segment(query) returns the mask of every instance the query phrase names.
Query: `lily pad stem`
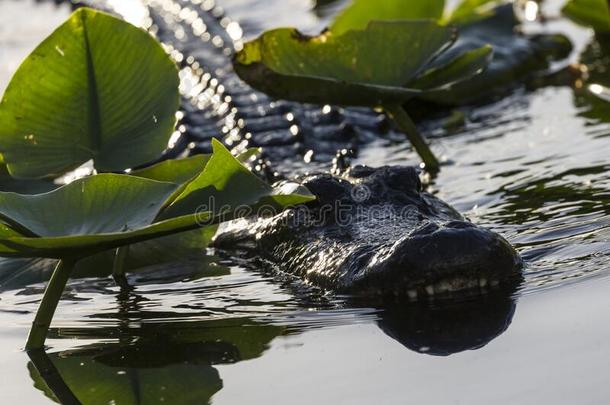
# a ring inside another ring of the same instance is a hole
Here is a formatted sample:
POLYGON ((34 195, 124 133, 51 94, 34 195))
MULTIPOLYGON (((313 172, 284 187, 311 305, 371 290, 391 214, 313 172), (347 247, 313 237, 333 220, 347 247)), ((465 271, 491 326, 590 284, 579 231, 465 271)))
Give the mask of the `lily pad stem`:
POLYGON ((43 298, 40 304, 31 328, 26 345, 26 350, 29 351, 43 348, 51 322, 63 292, 72 270, 79 258, 65 258, 59 261, 45 290, 43 298))
POLYGON ((406 134, 410 142, 425 164, 425 169, 432 174, 437 173, 440 169, 440 165, 438 160, 433 153, 425 140, 410 117, 401 105, 397 104, 390 104, 383 107, 388 116, 394 121, 400 130, 406 134))
POLYGON ((113 264, 113 271, 112 275, 114 279, 116 284, 122 288, 120 289, 130 289, 129 284, 125 275, 126 270, 125 266, 127 257, 129 252, 129 245, 117 248, 113 264))

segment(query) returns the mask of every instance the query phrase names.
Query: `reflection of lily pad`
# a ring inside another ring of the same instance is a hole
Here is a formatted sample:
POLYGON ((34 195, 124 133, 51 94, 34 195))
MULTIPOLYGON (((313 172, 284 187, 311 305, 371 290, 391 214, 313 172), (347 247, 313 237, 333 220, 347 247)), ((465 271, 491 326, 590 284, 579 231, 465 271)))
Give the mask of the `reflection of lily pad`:
POLYGON ((58 175, 77 167, 92 159, 98 171, 117 171, 143 164, 157 158, 166 147, 175 123, 175 114, 179 101, 177 68, 160 45, 148 33, 112 16, 82 7, 34 50, 17 71, 7 89, 0 105, 0 136, 2 140, 0 150, 12 175, 21 178, 34 178, 58 175))
POLYGON ((222 380, 213 365, 233 363, 258 357, 264 352, 273 339, 283 333, 284 327, 262 324, 245 318, 215 320, 203 322, 191 322, 144 326, 131 332, 141 336, 135 343, 103 344, 77 350, 57 353, 44 358, 37 354, 32 355, 33 363, 29 364, 30 374, 36 387, 53 399, 71 394, 84 404, 107 404, 113 401, 118 404, 153 404, 157 403, 188 404, 192 403, 205 404, 222 386, 222 380), (47 361, 51 361, 59 379, 48 381, 39 372, 47 361))
POLYGON ((42 379, 30 362, 30 374, 34 381, 34 386, 45 393, 48 398, 58 402, 58 396, 63 402, 68 395, 75 397, 80 403, 89 405, 114 403, 127 405, 168 403, 175 404, 206 404, 212 396, 222 388, 222 381, 216 369, 207 364, 176 363, 159 368, 137 368, 105 366, 87 355, 81 356, 77 354, 68 356, 58 355, 49 356, 67 389, 60 390, 42 379), (67 394, 68 389, 71 393, 67 394))

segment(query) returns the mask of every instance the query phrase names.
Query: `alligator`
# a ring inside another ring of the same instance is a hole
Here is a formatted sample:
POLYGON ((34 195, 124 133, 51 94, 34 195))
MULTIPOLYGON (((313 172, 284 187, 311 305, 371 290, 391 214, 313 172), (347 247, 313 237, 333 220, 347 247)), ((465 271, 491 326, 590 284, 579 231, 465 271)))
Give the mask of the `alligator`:
MULTIPOLYGON (((368 109, 312 106, 272 99, 252 89, 238 78, 232 68, 231 57, 241 46, 240 28, 213 1, 179 0, 141 0, 149 14, 147 28, 164 43, 181 68, 182 116, 176 137, 164 157, 210 152, 211 138, 223 133, 225 143, 238 153, 248 147, 264 147, 263 158, 252 165, 253 171, 270 181, 284 181, 283 172, 300 175, 296 180, 316 195, 317 201, 268 218, 243 220, 225 225, 215 240, 216 248, 254 252, 282 271, 299 277, 322 288, 359 295, 403 295, 413 298, 492 288, 519 278, 522 262, 516 251, 500 235, 471 223, 447 204, 424 190, 415 167, 340 167, 332 174, 327 168, 338 150, 356 153, 361 146, 380 138, 395 141, 403 139, 384 116, 368 109)), ((550 60, 566 57, 571 48, 566 38, 555 35, 526 36, 517 32, 512 9, 505 6, 499 10, 499 19, 486 23, 496 30, 484 39, 496 46, 497 55, 487 72, 477 79, 477 98, 468 98, 472 102, 487 98, 497 82, 504 89, 522 81, 527 75, 548 70, 550 60), (509 12, 510 24, 501 31, 497 27, 509 12)), ((466 48, 478 45, 482 38, 475 28, 468 30, 456 46, 466 48)), ((455 103, 446 93, 440 99, 455 103)), ((438 100, 430 99, 433 104, 438 111, 438 100)))
POLYGON ((242 219, 222 226, 213 242, 216 248, 254 252, 256 256, 276 265, 279 270, 295 275, 311 284, 337 292, 360 296, 402 296, 410 298, 444 296, 487 289, 513 282, 519 278, 523 263, 519 255, 503 237, 487 229, 472 224, 447 204, 423 190, 419 175, 414 167, 400 166, 373 168, 365 166, 354 166, 339 175, 319 174, 305 176, 297 180, 316 196, 317 200, 305 206, 296 207, 269 218, 242 219))

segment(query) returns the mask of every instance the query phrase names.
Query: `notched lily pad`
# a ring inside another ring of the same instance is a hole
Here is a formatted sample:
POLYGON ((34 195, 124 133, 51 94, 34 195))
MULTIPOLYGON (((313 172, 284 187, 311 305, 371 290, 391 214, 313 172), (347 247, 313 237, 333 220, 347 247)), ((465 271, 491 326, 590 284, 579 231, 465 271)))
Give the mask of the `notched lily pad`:
POLYGON ((107 14, 82 7, 36 48, 21 65, 7 88, 0 106, 0 150, 12 176, 19 178, 36 178, 58 176, 92 159, 97 170, 101 172, 119 171, 144 164, 157 158, 166 147, 175 123, 175 113, 179 104, 177 68, 157 41, 144 31, 107 14))
POLYGON ((425 88, 437 88, 480 72, 487 62, 492 49, 484 46, 475 54, 460 55, 435 72, 428 70, 430 63, 452 45, 456 38, 455 30, 432 21, 373 21, 363 31, 353 30, 341 35, 326 32, 314 37, 304 36, 295 29, 284 28, 266 32, 257 39, 244 45, 244 49, 235 56, 234 67, 239 76, 254 87, 277 98, 321 104, 377 106, 404 102, 422 93, 422 86, 417 84, 420 79, 425 80, 425 88))

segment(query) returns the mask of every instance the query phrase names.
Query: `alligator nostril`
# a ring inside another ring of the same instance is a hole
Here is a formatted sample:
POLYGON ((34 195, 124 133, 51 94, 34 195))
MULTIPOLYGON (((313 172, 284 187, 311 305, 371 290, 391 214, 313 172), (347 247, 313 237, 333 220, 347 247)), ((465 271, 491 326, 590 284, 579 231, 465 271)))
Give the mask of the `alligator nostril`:
POLYGON ((436 223, 430 222, 429 222, 424 225, 418 228, 412 232, 410 236, 423 236, 428 235, 433 233, 439 229, 439 227, 436 223))
POLYGON ((450 221, 452 222, 448 222, 445 226, 446 228, 459 229, 475 228, 476 226, 473 224, 469 222, 465 221, 450 221))

